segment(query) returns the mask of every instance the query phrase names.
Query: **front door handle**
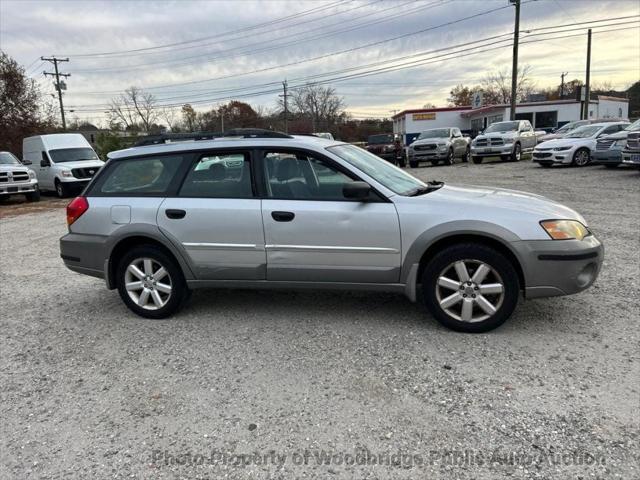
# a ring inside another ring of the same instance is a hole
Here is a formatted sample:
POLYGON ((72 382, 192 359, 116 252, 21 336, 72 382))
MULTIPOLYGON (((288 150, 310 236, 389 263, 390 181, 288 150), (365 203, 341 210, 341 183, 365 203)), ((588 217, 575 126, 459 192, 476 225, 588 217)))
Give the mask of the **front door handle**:
POLYGON ((176 209, 166 209, 165 212, 166 216, 171 219, 180 219, 184 218, 186 214, 186 210, 176 209))
POLYGON ((292 212, 282 211, 273 211, 271 214, 272 218, 276 221, 281 222, 288 222, 293 220, 295 216, 296 215, 292 212))

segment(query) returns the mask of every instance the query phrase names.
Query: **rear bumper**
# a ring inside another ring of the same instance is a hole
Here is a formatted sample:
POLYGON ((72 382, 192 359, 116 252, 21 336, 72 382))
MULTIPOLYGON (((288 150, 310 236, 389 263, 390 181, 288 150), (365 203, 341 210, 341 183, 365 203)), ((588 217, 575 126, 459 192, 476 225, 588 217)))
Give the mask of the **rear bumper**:
POLYGON ((582 240, 551 240, 517 241, 511 244, 516 251, 521 261, 525 278, 525 297, 530 298, 568 295, 580 292, 590 287, 595 281, 601 269, 604 257, 604 246, 595 236, 591 235, 582 240))
POLYGON ((4 183, 0 184, 0 195, 14 195, 35 192, 38 188, 38 184, 37 179, 32 179, 27 182, 13 183, 4 183))
POLYGON ((60 238, 60 255, 66 267, 73 271, 99 278, 106 278, 105 265, 107 237, 104 236, 69 233, 60 238))

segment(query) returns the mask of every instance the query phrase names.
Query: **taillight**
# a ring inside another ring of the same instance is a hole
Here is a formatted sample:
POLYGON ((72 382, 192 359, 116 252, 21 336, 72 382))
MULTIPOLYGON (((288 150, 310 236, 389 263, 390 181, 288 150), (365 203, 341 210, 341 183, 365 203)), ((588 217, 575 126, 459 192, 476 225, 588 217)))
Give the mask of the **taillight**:
POLYGON ((87 199, 84 197, 80 196, 73 199, 67 206, 66 211, 67 219, 67 223, 69 226, 75 222, 78 218, 88 210, 89 206, 87 199))

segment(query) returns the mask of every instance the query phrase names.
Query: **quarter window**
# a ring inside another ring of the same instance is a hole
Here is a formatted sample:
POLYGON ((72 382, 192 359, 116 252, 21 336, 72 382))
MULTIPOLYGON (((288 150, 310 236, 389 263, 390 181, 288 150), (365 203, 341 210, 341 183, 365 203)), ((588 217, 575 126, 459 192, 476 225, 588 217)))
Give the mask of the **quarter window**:
POLYGON ((213 198, 249 198, 253 197, 251 178, 250 163, 248 153, 224 153, 208 154, 201 157, 190 170, 179 192, 179 196, 188 197, 213 198))
POLYGON ((120 160, 107 172, 107 177, 100 188, 101 193, 115 195, 122 194, 122 195, 142 193, 151 194, 165 194, 178 168, 183 160, 183 156, 163 156, 162 157, 120 160))
POLYGON ((272 198, 306 200, 346 200, 342 192, 344 184, 352 181, 351 178, 326 162, 303 153, 275 152, 266 152, 264 158, 264 175, 266 179, 267 196, 272 198))

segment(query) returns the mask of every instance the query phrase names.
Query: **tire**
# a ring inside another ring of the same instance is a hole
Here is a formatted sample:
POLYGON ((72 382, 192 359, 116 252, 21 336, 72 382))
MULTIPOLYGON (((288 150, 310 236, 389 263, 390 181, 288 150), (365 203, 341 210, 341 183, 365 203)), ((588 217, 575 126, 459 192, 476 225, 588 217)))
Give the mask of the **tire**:
POLYGON ((475 164, 481 164, 483 161, 483 157, 473 156, 472 158, 472 162, 475 164))
POLYGON ((32 192, 25 194, 25 195, 27 202, 36 202, 40 201, 41 195, 38 187, 37 186, 33 193, 32 192))
POLYGON ((571 164, 575 166, 582 167, 587 166, 590 162, 590 151, 586 148, 580 148, 574 153, 571 164))
POLYGON ((419 164, 419 162, 414 160, 410 160, 409 163, 410 168, 418 168, 419 164))
POLYGON ((465 153, 462 158, 462 162, 464 163, 468 163, 470 158, 471 158, 471 153, 470 148, 471 147, 467 146, 465 153))
POLYGON ((451 246, 437 253, 427 265, 422 276, 422 286, 427 308, 430 312, 442 325, 453 330, 468 333, 480 333, 494 329, 503 324, 511 315, 517 304, 520 288, 518 277, 515 267, 505 256, 493 249, 482 244, 464 243, 451 246), (457 273, 461 262, 465 267, 461 274, 457 273), (481 281, 475 280, 476 274, 482 276, 481 281), (469 283, 460 281, 466 277, 469 283), (486 288, 486 293, 477 293, 486 288))
POLYGON ((454 153, 453 149, 450 148, 447 156, 444 161, 444 164, 449 166, 454 164, 454 153))
POLYGON ((68 190, 64 184, 58 180, 56 178, 55 183, 55 189, 56 193, 59 198, 66 198, 69 194, 68 190))
POLYGON ((121 299, 130 310, 142 317, 153 319, 160 319, 168 317, 177 312, 189 296, 189 292, 181 270, 175 260, 169 255, 159 248, 151 245, 141 245, 133 248, 125 253, 119 262, 116 272, 116 283, 121 299), (127 284, 138 284, 139 288, 127 288, 127 284), (159 272, 164 267, 164 275, 154 278, 159 272), (129 267, 133 265, 137 267, 137 273, 129 267))
POLYGON ((514 147, 514 149, 509 158, 511 160, 509 161, 518 162, 520 161, 522 157, 522 152, 520 143, 516 143, 514 147))

